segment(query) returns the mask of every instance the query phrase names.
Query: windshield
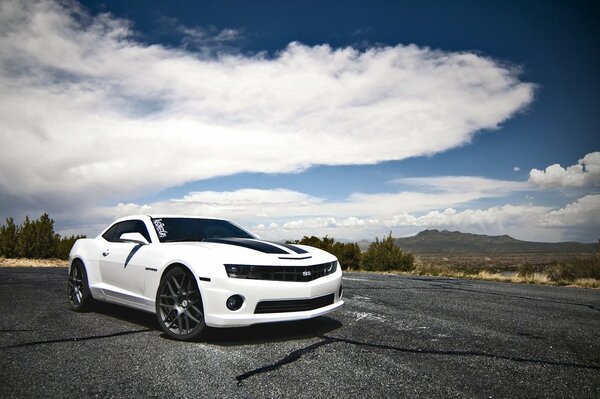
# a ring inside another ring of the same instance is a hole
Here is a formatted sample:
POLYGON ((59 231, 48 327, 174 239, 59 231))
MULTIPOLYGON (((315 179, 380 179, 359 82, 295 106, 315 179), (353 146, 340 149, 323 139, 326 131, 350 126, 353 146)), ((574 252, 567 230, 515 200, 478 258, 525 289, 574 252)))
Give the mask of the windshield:
POLYGON ((227 221, 223 220, 192 218, 152 218, 152 222, 161 243, 169 242, 200 241, 211 238, 255 238, 254 236, 237 226, 227 221))

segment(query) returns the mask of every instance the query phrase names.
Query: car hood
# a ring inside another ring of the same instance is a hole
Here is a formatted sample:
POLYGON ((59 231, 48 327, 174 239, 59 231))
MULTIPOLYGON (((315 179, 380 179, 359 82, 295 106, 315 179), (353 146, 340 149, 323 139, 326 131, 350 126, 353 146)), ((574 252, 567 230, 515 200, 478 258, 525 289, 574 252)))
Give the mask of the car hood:
POLYGON ((200 242, 188 242, 168 243, 165 245, 174 245, 209 250, 211 254, 229 262, 244 263, 254 262, 258 264, 273 264, 276 260, 276 264, 288 263, 288 261, 294 264, 313 264, 323 262, 333 261, 335 258, 332 254, 313 247, 301 245, 284 244, 255 239, 231 238, 216 238, 214 239, 206 239, 200 242))

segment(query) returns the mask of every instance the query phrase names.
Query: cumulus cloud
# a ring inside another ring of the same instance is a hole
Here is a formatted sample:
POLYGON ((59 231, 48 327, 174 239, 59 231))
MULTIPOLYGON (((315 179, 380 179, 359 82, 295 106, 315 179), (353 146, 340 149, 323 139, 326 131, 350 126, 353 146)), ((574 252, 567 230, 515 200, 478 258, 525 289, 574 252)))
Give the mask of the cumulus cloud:
POLYGON ((579 160, 577 164, 564 168, 559 164, 555 164, 548 166, 545 170, 531 169, 529 176, 529 182, 541 187, 571 187, 600 186, 600 152, 592 152, 584 156, 584 158, 579 160))
MULTIPOLYGON (((207 191, 190 193, 180 198, 152 202, 147 204, 123 203, 116 206, 102 207, 86 213, 86 220, 102 220, 106 223, 118 217, 131 214, 188 214, 221 217, 235 220, 263 237, 272 239, 297 238, 306 235, 329 235, 338 238, 359 239, 385 235, 391 228, 398 236, 418 232, 421 228, 440 227, 499 234, 506 232, 518 232, 518 236, 523 237, 523 228, 533 234, 529 226, 537 226, 543 217, 552 208, 516 205, 507 205, 482 209, 472 209, 467 207, 478 200, 512 193, 521 189, 521 185, 513 185, 501 180, 474 178, 476 185, 461 184, 449 185, 450 176, 428 181, 431 192, 404 191, 393 193, 382 193, 372 194, 356 193, 340 200, 333 200, 287 189, 246 189, 224 192, 207 191)), ((540 237, 555 239, 558 233, 554 232, 552 236, 544 235, 540 237)), ((466 178, 455 182, 470 180, 466 178)))
POLYGON ((434 227, 459 226, 465 227, 474 226, 482 226, 493 227, 494 230, 501 231, 511 224, 521 224, 524 218, 530 219, 539 219, 548 212, 551 208, 544 207, 528 206, 503 205, 484 209, 469 209, 458 211, 452 208, 448 208, 441 212, 437 210, 431 211, 424 215, 420 216, 416 216, 405 213, 399 215, 395 215, 392 219, 385 221, 386 225, 391 227, 404 226, 434 227))
MULTIPOLYGON (((444 185, 446 192, 403 192, 383 194, 354 194, 340 200, 333 200, 287 189, 245 189, 225 192, 207 191, 190 193, 180 198, 152 202, 147 204, 121 203, 116 206, 99 207, 86 211, 85 216, 72 221, 78 229, 67 229, 61 233, 78 233, 97 234, 106 224, 118 217, 133 214, 185 214, 202 215, 232 219, 264 238, 277 240, 284 239, 296 239, 305 235, 329 236, 337 238, 356 240, 383 236, 391 230, 395 236, 405 236, 414 234, 426 228, 450 229, 483 234, 509 234, 516 238, 537 241, 558 241, 567 239, 594 241, 600 229, 600 195, 589 195, 558 209, 547 206, 508 204, 478 209, 474 204, 499 193, 485 191, 490 182, 481 181, 482 192, 473 187, 470 193, 465 186, 457 185, 456 192, 444 185), (89 224, 81 226, 82 219, 89 224)), ((57 214, 56 218, 69 221, 69 214, 57 214)))
POLYGON ((550 212, 543 218, 543 224, 547 226, 555 226, 559 227, 566 226, 585 226, 596 229, 596 233, 600 235, 600 194, 591 194, 583 197, 572 203, 568 204, 564 207, 550 212))
POLYGON ((421 212, 433 209, 457 206, 484 198, 501 197, 526 188, 527 184, 523 183, 477 177, 446 177, 435 178, 402 179, 402 184, 410 186, 411 190, 401 191, 394 193, 377 193, 373 194, 355 193, 342 200, 331 200, 288 189, 243 189, 222 192, 212 191, 204 191, 192 192, 180 198, 158 201, 147 204, 121 203, 116 206, 99 208, 95 213, 109 219, 135 213, 194 214, 253 221, 257 218, 265 218, 273 222, 286 218, 285 222, 301 220, 329 220, 330 225, 358 226, 363 225, 372 219, 384 220, 392 215, 408 212, 421 212))
MULTIPOLYGON (((183 183, 242 172, 296 172, 313 165, 368 164, 436 153, 467 143, 478 130, 493 129, 533 101, 534 85, 519 80, 517 70, 476 53, 440 51, 412 45, 368 48, 364 50, 292 43, 274 55, 217 55, 137 42, 128 21, 105 14, 91 16, 74 2, 4 0, 0 5, 0 171, 0 198, 12 198, 14 204, 25 203, 43 210, 53 207, 69 210, 141 196, 183 183)), ((206 33, 197 28, 187 36, 206 39, 206 33)), ((236 35, 232 32, 222 31, 221 42, 236 35)))

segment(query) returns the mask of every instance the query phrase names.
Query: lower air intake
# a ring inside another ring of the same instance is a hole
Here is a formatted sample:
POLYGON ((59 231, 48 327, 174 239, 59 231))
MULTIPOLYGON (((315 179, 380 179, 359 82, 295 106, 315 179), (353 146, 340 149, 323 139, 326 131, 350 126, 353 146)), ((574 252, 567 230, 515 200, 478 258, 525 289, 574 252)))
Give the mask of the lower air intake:
POLYGON ((296 312, 313 310, 333 304, 334 298, 334 293, 311 299, 295 300, 262 301, 258 303, 255 310, 255 314, 275 313, 296 312))

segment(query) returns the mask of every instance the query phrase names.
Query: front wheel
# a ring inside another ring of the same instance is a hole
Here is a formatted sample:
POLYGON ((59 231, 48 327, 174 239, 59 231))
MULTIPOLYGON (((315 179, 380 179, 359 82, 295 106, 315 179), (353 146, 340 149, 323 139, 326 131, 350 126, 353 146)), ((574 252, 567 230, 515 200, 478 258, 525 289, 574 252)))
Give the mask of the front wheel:
POLYGON ((86 272, 83 263, 78 260, 74 260, 69 271, 68 284, 68 298, 71 309, 75 311, 83 311, 89 308, 92 299, 90 291, 86 272))
POLYGON ((166 273, 162 279, 157 292, 156 301, 156 313, 160 326, 171 338, 188 341, 197 338, 203 333, 206 328, 201 297, 199 289, 195 279, 191 273, 182 267, 177 266, 166 273))

